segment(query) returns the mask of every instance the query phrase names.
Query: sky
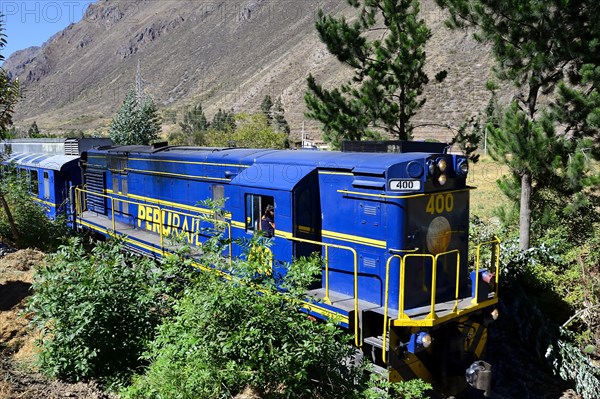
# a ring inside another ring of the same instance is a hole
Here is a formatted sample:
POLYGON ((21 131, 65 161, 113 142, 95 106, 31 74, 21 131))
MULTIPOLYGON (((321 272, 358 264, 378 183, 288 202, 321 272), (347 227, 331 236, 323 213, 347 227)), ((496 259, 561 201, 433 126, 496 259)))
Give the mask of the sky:
POLYGON ((0 0, 0 12, 3 16, 2 20, 6 35, 7 45, 0 52, 6 59, 15 51, 34 46, 40 46, 53 35, 62 30, 70 24, 80 21, 84 16, 88 5, 95 0, 0 0))

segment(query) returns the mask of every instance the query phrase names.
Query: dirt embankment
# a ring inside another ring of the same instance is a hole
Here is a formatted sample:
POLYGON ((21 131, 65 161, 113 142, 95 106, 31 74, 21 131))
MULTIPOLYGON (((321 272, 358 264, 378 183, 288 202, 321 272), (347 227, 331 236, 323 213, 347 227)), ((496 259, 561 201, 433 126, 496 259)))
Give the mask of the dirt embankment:
POLYGON ((109 399, 94 383, 67 384, 59 382, 50 381, 35 371, 34 363, 36 352, 35 341, 37 336, 28 326, 29 320, 23 313, 26 306, 26 299, 31 293, 31 286, 35 267, 43 267, 45 255, 39 251, 28 249, 8 254, 0 259, 0 399, 49 399, 68 398, 91 399, 109 399))

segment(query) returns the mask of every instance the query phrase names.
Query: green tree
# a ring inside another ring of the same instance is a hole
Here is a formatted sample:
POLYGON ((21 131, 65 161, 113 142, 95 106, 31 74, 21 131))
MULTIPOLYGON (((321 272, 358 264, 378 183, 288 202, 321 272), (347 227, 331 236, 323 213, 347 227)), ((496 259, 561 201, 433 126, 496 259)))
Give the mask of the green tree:
POLYGON ((272 118, 272 112, 273 102, 271 96, 267 95, 266 95, 263 100, 261 104, 261 110, 264 115, 269 119, 269 122, 272 118))
POLYGON ((184 114, 183 121, 179 123, 179 124, 185 134, 192 134, 196 132, 202 132, 208 129, 209 125, 206 117, 200 103, 195 106, 188 108, 184 114))
POLYGON ((285 110, 282 103, 281 98, 278 98, 273 106, 273 119, 276 130, 282 133, 289 135, 291 130, 289 125, 285 117, 285 110))
POLYGON ((236 129, 231 139, 235 141, 237 146, 253 148, 276 148, 280 149, 285 148, 287 135, 274 129, 274 127, 269 125, 268 120, 263 114, 245 114, 244 113, 236 115, 236 129))
POLYGON ((41 137, 39 128, 35 120, 30 127, 28 131, 28 137, 33 138, 37 138, 41 137))
POLYGON ((147 145, 159 138, 161 128, 160 121, 155 103, 151 97, 146 96, 140 101, 135 89, 129 90, 121 107, 112 121, 110 129, 110 137, 116 144, 125 145, 147 145))
POLYGON ((242 113, 235 115, 235 130, 228 125, 224 131, 221 130, 209 129, 206 136, 208 146, 227 147, 234 144, 238 147, 255 148, 274 148, 281 149, 286 147, 287 134, 276 131, 267 118, 263 113, 253 114, 242 113))
POLYGON ((197 104, 197 105, 190 107, 184 112, 183 121, 178 124, 182 130, 183 141, 188 144, 197 145, 206 145, 205 135, 206 131, 209 127, 209 124, 202 108, 201 104, 197 104))
POLYGON ((227 131, 234 130, 236 125, 235 124, 235 114, 232 108, 230 111, 219 109, 218 112, 214 116, 212 121, 211 126, 214 130, 221 131, 227 131))
MULTIPOLYGON (((0 139, 3 140, 12 135, 9 129, 12 125, 12 116, 14 111, 14 107, 20 98, 20 90, 18 80, 11 80, 4 69, 0 66, 0 139)), ((12 212, 6 200, 5 193, 0 188, 0 200, 1 204, 10 226, 15 242, 19 243, 19 230, 16 225, 12 212)), ((6 37, 3 24, 4 16, 0 13, 0 51, 6 46, 6 37)), ((4 62, 4 57, 0 52, 0 62, 4 62)))
POLYGON ((438 4, 450 11, 449 25, 454 28, 476 27, 475 39, 492 44, 492 52, 496 60, 496 75, 502 80, 511 82, 519 91, 514 102, 498 127, 491 127, 490 132, 491 155, 508 163, 513 175, 512 181, 504 180, 501 185, 507 194, 520 190, 520 249, 530 248, 532 200, 538 192, 548 189, 554 189, 566 195, 581 191, 588 170, 578 159, 583 143, 579 140, 588 133, 571 135, 565 130, 556 129, 560 120, 544 105, 540 105, 539 99, 542 94, 553 94, 558 84, 568 79, 569 83, 577 85, 582 82, 581 67, 585 64, 600 65, 599 37, 600 29, 595 18, 600 11, 600 3, 593 0, 576 0, 572 1, 554 0, 436 0, 438 4))
POLYGON ((268 124, 274 127, 275 131, 283 133, 287 136, 284 144, 285 148, 290 148, 289 137, 290 131, 290 127, 285 117, 285 112, 280 96, 274 104, 271 97, 268 94, 263 100, 261 105, 261 109, 262 113, 266 116, 268 124))
MULTIPOLYGON (((322 87, 311 74, 308 78, 308 91, 304 97, 308 108, 307 117, 320 121, 323 125, 325 140, 339 148, 340 140, 359 140, 366 138, 378 137, 378 132, 383 131, 402 140, 410 140, 414 127, 410 120, 425 103, 422 93, 429 79, 424 70, 426 58, 424 47, 432 33, 419 16, 419 2, 414 0, 348 0, 349 4, 358 10, 358 18, 352 23, 344 17, 336 17, 319 12, 316 27, 320 37, 332 54, 341 62, 354 70, 353 79, 330 91, 322 87)), ((445 78, 446 72, 442 71, 435 76, 439 82, 445 78)))
POLYGON ((579 75, 581 78, 581 84, 577 86, 569 85, 562 81, 558 87, 558 97, 556 102, 553 106, 553 112, 557 120, 566 127, 566 131, 579 139, 587 137, 594 139, 593 147, 587 148, 597 160, 600 156, 600 65, 587 63, 580 68, 579 75))

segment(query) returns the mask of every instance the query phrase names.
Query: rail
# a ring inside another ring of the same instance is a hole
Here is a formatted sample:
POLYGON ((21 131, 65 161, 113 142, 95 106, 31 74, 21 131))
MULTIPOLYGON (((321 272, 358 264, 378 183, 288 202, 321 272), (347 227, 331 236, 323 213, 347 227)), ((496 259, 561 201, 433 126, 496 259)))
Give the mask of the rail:
POLYGON ((329 297, 329 248, 333 248, 337 249, 346 250, 352 253, 353 257, 354 279, 354 319, 355 341, 356 346, 360 347, 362 343, 360 341, 359 336, 359 318, 358 281, 358 256, 356 250, 353 248, 346 246, 339 245, 310 240, 294 237, 278 235, 276 231, 276 237, 284 238, 291 241, 299 242, 323 246, 325 247, 325 293, 324 302, 331 305, 331 301, 329 297))
MULTIPOLYGON (((437 269, 437 264, 440 257, 456 253, 457 258, 456 261, 457 267, 454 306, 450 314, 455 315, 460 313, 459 307, 460 267, 460 254, 458 250, 452 250, 435 255, 429 254, 417 254, 413 253, 403 254, 392 254, 388 259, 386 263, 386 276, 385 285, 383 339, 383 344, 382 359, 384 363, 388 364, 388 355, 387 346, 388 332, 391 328, 391 323, 394 321, 399 321, 406 326, 429 326, 433 325, 436 318, 435 308, 437 269), (424 319, 412 320, 405 312, 404 290, 405 283, 406 259, 418 257, 431 259, 432 265, 431 298, 431 305, 430 311, 424 319), (398 306, 398 317, 394 320, 389 317, 389 292, 390 270, 393 259, 399 259, 400 263, 400 280, 398 306)), ((500 261, 500 241, 496 236, 495 239, 481 243, 476 246, 476 253, 475 272, 477 277, 481 269, 481 251, 483 247, 492 245, 492 253, 490 261, 490 267, 495 269, 495 279, 494 298, 498 299, 498 289, 500 261)), ((479 299, 479 278, 475 278, 475 289, 470 303, 473 305, 461 311, 476 309, 480 306, 479 299)), ((389 251, 392 252, 412 252, 415 250, 405 250, 403 251, 389 251)))
MULTIPOLYGON (((478 244, 476 248, 476 260, 475 264, 476 272, 476 276, 478 276, 480 271, 481 249, 483 246, 492 245, 492 256, 490 260, 491 261, 490 265, 495 262, 495 280, 494 289, 495 297, 498 298, 499 275, 500 261, 500 245, 501 243, 498 237, 494 236, 493 240, 488 241, 478 244)), ((479 304, 478 298, 479 284, 479 278, 475 278, 475 292, 473 297, 472 302, 475 305, 479 304)))
MULTIPOLYGON (((138 205, 148 206, 159 212, 159 236, 161 252, 163 255, 165 251, 164 242, 165 233, 164 218, 167 212, 185 217, 190 217, 192 221, 197 220, 199 224, 202 221, 208 221, 214 223, 215 227, 219 224, 226 225, 227 229, 228 237, 231 237, 231 223, 224 220, 207 220, 205 216, 210 216, 210 213, 204 212, 200 212, 196 215, 171 209, 166 210, 159 206, 147 201, 136 201, 125 199, 116 198, 105 194, 76 187, 75 190, 75 195, 76 223, 78 218, 81 221, 84 210, 87 210, 87 206, 86 195, 91 195, 102 198, 109 199, 111 204, 111 213, 112 231, 115 236, 117 234, 115 213, 120 213, 119 211, 115 212, 115 203, 125 203, 140 206, 138 205)), ((228 243, 229 256, 229 262, 232 263, 232 241, 228 243)), ((134 215, 136 221, 145 220, 147 219, 141 219, 134 215)), ((152 223, 156 223, 153 219, 152 223)))
MULTIPOLYGON (((385 294, 384 294, 383 341, 382 360, 387 364, 387 336, 392 319, 388 318, 389 312, 389 276, 391 263, 393 259, 400 259, 400 277, 398 305, 398 316, 396 320, 401 321, 412 320, 405 312, 405 284, 406 258, 430 258, 432 262, 432 270, 430 311, 426 317, 418 322, 431 323, 437 318, 435 311, 436 296, 437 290, 436 284, 437 278, 437 265, 439 257, 456 253, 457 258, 456 267, 456 279, 455 304, 452 313, 456 313, 458 309, 460 274, 460 251, 456 249, 444 252, 435 255, 431 254, 424 254, 410 253, 401 255, 399 254, 392 254, 388 259, 386 263, 385 294)), ((414 252, 414 250, 396 251, 397 252, 414 252)))

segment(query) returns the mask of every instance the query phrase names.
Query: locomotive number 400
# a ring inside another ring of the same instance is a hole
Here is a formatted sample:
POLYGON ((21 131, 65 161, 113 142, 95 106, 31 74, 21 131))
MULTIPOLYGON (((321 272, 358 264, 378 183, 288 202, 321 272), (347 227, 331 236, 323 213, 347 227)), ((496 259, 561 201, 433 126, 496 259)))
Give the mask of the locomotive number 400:
POLYGON ((450 193, 445 194, 434 194, 430 195, 426 207, 426 212, 430 214, 440 214, 444 212, 452 213, 454 206, 454 196, 450 193))

